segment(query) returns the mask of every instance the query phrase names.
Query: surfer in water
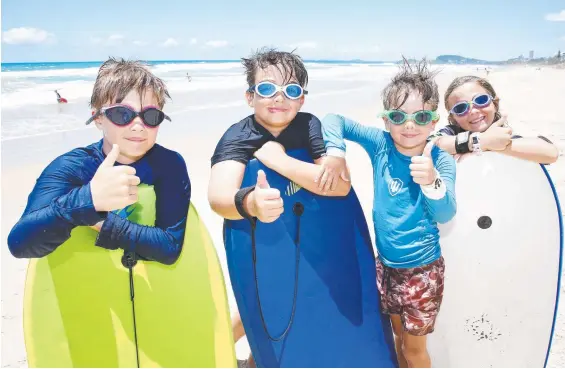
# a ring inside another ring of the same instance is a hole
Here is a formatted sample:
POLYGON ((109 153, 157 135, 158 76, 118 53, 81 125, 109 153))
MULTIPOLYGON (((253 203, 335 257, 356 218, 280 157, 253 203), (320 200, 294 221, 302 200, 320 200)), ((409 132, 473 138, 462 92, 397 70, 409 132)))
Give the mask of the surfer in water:
POLYGON ((507 117, 500 112, 500 100, 493 87, 486 79, 475 76, 464 76, 455 78, 445 92, 444 99, 445 108, 449 113, 448 119, 449 124, 431 136, 437 146, 459 159, 467 153, 486 151, 496 151, 503 154, 543 164, 552 164, 558 159, 559 150, 551 141, 542 136, 526 138, 515 134, 507 121, 507 117))
MULTIPOLYGON (((346 175, 336 178, 320 188, 313 180, 325 158, 325 148, 319 119, 312 114, 299 111, 304 103, 308 78, 308 74, 302 59, 296 54, 269 49, 262 49, 250 57, 242 59, 246 74, 249 88, 246 92, 246 102, 254 110, 253 114, 234 124, 226 131, 218 143, 211 160, 212 168, 208 191, 208 199, 213 210, 225 219, 251 219, 255 217, 264 224, 274 222, 284 210, 282 199, 278 190, 269 188, 268 179, 263 171, 259 171, 256 186, 241 188, 242 181, 247 163, 253 158, 257 158, 265 165, 291 180, 300 186, 318 195, 339 196, 347 195, 351 187, 346 175), (307 148, 315 164, 299 161, 287 155, 285 150, 307 148)), ((239 313, 232 320, 236 341, 245 334, 239 313)), ((253 356, 241 366, 254 366, 253 356)))
POLYGON ((68 102, 67 99, 63 98, 56 89, 55 91, 54 89, 54 93, 55 92, 57 97, 57 101, 60 105, 62 103, 66 103, 68 102))
POLYGON ((111 58, 102 64, 95 82, 91 99, 92 116, 85 124, 94 123, 103 135, 103 139, 86 147, 77 148, 55 159, 44 169, 31 193, 23 214, 8 236, 8 248, 16 258, 40 258, 50 254, 71 237, 71 231, 78 226, 88 226, 99 232, 96 243, 92 245, 112 250, 120 248, 133 256, 170 265, 178 259, 182 249, 191 193, 191 187, 185 162, 179 154, 155 143, 160 124, 169 118, 162 110, 169 94, 163 81, 152 74, 146 66, 137 61, 128 61, 111 58), (143 226, 127 220, 129 206, 137 202, 137 186, 141 183, 154 186, 156 198, 156 226, 143 226))
POLYGON ((438 113, 439 95, 434 72, 430 71, 425 60, 411 66, 405 58, 401 70, 385 88, 382 94, 385 111, 381 114, 387 131, 375 127, 365 126, 341 115, 329 114, 322 121, 323 132, 327 147, 328 157, 320 174, 320 186, 324 185, 324 175, 330 170, 331 176, 339 175, 347 170, 345 158, 345 139, 357 142, 365 149, 371 158, 374 174, 374 193, 373 216, 378 254, 376 265, 377 271, 377 285, 381 295, 381 310, 391 317, 398 360, 400 367, 431 367, 431 361, 427 349, 427 335, 433 333, 443 297, 445 266, 440 246, 438 223, 446 223, 456 215, 455 180, 455 161, 451 156, 426 141, 439 119, 438 113))

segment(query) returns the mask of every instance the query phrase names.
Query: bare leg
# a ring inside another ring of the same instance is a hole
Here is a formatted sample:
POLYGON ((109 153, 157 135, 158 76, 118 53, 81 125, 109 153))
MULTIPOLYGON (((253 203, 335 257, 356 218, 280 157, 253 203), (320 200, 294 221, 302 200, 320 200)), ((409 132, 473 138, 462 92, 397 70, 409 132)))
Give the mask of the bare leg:
POLYGON ((431 368, 431 360, 427 351, 427 336, 418 336, 412 335, 407 332, 403 332, 403 353, 410 368, 431 368))
POLYGON ((237 343, 245 334, 244 328, 239 313, 235 313, 237 314, 233 316, 232 321, 232 327, 234 339, 234 343, 237 343))
POLYGON ((402 368, 409 368, 403 352, 403 328, 400 315, 394 314, 390 314, 394 335, 395 341, 395 345, 399 367, 402 368))

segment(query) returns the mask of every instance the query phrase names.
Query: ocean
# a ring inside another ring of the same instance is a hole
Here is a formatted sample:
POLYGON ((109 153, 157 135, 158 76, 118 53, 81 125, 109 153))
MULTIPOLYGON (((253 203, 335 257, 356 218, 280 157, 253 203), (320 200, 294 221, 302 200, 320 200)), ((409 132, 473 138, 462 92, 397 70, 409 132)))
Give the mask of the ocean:
MULTIPOLYGON (((92 128, 84 125, 91 113, 88 104, 98 70, 102 62, 51 62, 49 63, 2 63, 1 103, 2 115, 1 140, 4 141, 57 132, 92 128), (54 89, 70 102, 66 104, 57 104, 54 89)), ((191 98, 181 100, 190 102, 181 108, 186 110, 212 108, 216 106, 232 106, 245 104, 241 94, 246 89, 244 71, 238 60, 190 60, 188 61, 151 61, 147 62, 154 73, 165 81, 174 102, 176 96, 189 94, 191 98), (191 82, 187 80, 187 75, 191 76, 191 82)), ((315 85, 317 81, 332 83, 334 88, 339 88, 339 81, 365 80, 368 72, 373 75, 375 67, 393 69, 393 63, 329 61, 306 61, 310 82, 315 85)), ((178 109, 182 107, 173 105, 164 107, 178 109)))

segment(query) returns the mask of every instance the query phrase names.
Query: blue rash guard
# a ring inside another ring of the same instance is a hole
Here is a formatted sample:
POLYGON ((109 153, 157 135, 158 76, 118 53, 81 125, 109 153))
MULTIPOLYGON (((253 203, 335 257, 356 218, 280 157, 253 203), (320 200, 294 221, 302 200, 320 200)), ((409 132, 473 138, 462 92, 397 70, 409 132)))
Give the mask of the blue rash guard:
POLYGON ((456 165, 452 156, 436 147, 432 151, 432 160, 446 188, 445 196, 437 200, 429 198, 424 194, 419 184, 413 182, 410 172, 411 157, 405 156, 398 151, 389 133, 375 127, 363 126, 352 120, 338 115, 330 114, 322 120, 323 133, 329 155, 336 149, 344 152, 346 147, 344 139, 359 143, 369 154, 373 168, 374 190, 373 219, 379 257, 385 265, 394 268, 412 268, 426 265, 438 259, 441 255, 437 223, 444 223, 452 219, 456 212, 455 188, 455 177, 456 165))
POLYGON ((70 238, 71 230, 77 226, 91 226, 104 221, 96 242, 96 246, 114 250, 120 248, 126 251, 134 252, 143 259, 172 264, 178 259, 182 248, 191 193, 191 186, 185 162, 179 154, 156 144, 148 151, 144 157, 129 166, 134 167, 141 183, 154 186, 156 198, 156 216, 155 227, 144 226, 133 223, 125 219, 128 212, 127 208, 117 212, 97 212, 94 208, 90 186, 90 182, 98 168, 107 156, 102 152, 102 140, 86 147, 75 149, 55 159, 42 173, 28 199, 28 203, 21 218, 8 235, 8 244, 11 254, 18 258, 38 258, 48 255, 70 238))

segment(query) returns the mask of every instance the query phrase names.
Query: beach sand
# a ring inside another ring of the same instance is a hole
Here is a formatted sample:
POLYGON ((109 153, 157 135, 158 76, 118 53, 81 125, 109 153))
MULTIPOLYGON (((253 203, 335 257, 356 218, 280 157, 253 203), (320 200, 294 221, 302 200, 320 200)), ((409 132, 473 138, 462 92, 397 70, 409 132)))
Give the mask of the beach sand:
MULTIPOLYGON (((2 308, 2 367, 27 367, 23 330, 23 295, 27 261, 13 258, 7 249, 6 240, 9 232, 24 210, 28 195, 41 171, 55 157, 75 147, 86 145, 100 139, 100 134, 94 127, 85 129, 2 141, 1 274, 2 308)), ((212 235, 224 271, 231 309, 235 312, 236 306, 230 287, 221 235, 222 219, 209 209, 206 193, 210 170, 210 158, 217 142, 227 127, 252 112, 243 102, 244 79, 242 75, 242 86, 221 91, 207 91, 205 96, 185 93, 173 96, 174 101, 165 107, 174 122, 163 124, 159 135, 158 143, 181 153, 186 160, 192 185, 192 200, 212 235), (194 102, 196 97, 201 105, 195 107, 194 102)), ((561 150, 565 150, 565 125, 559 109, 565 100, 565 90, 557 81, 565 81, 565 70, 546 68, 540 71, 522 66, 494 69, 488 77, 501 97, 501 107, 509 116, 509 121, 515 132, 525 136, 542 134, 557 144, 561 150)), ((327 112, 339 113, 364 123, 382 126, 376 115, 381 109, 380 92, 397 67, 392 66, 375 68, 369 67, 330 81, 325 79, 323 74, 311 79, 308 99, 302 110, 317 114, 321 119, 327 112)), ((372 171, 368 157, 357 144, 350 143, 348 147, 348 162, 351 168, 353 185, 361 201, 367 219, 371 221, 372 193, 372 171)), ((548 367, 565 367, 565 304, 561 303, 548 367)), ((469 74, 485 75, 471 66, 445 66, 437 78, 441 96, 452 79, 457 76, 469 74)), ((560 198, 565 201, 565 161, 561 156, 558 162, 548 167, 560 198)), ((246 358, 249 349, 243 339, 237 346, 238 358, 246 358)), ((442 116, 441 125, 445 124, 445 111, 441 102, 439 110, 442 116)), ((84 112, 86 120, 88 112, 85 101, 78 111, 84 112)))

